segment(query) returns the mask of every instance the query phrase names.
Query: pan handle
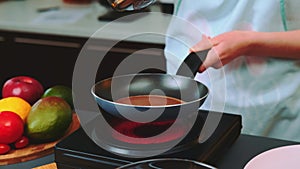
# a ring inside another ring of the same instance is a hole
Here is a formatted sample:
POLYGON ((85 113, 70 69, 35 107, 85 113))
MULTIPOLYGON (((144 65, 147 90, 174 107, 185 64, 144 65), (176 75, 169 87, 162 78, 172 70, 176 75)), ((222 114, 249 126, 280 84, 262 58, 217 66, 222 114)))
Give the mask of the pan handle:
POLYGON ((199 68, 202 64, 208 53, 208 51, 211 49, 206 49, 206 50, 195 52, 191 52, 186 58, 180 66, 178 70, 177 71, 176 75, 180 75, 192 78, 194 78, 199 69, 199 68))

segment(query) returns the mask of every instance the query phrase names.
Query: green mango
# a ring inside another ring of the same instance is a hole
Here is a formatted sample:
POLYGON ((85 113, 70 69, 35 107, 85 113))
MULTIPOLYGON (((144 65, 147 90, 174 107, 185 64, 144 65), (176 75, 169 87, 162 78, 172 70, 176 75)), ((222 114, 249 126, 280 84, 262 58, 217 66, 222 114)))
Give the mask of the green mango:
POLYGON ((25 127, 25 131, 28 137, 35 142, 45 142, 49 141, 56 140, 63 136, 69 127, 72 121, 72 110, 69 104, 62 98, 54 96, 50 96, 48 97, 42 98, 35 103, 32 107, 27 117, 25 127))

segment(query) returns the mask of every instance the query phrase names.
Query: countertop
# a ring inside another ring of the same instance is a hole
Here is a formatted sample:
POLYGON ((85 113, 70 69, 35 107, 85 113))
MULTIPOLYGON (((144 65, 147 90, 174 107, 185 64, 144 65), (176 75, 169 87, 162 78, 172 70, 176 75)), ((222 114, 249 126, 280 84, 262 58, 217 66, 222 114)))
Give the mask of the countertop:
MULTIPOLYGON (((255 136, 241 134, 239 138, 236 141, 229 149, 229 150, 224 153, 222 158, 218 161, 216 165, 221 169, 242 169, 251 159, 264 152, 270 150, 274 148, 291 145, 296 145, 300 143, 295 142, 270 138, 255 136)), ((46 163, 45 165, 39 166, 33 169, 56 169, 57 167, 55 163, 51 162, 52 163, 46 163)))
POLYGON ((117 40, 127 38, 131 41, 157 43, 164 43, 164 38, 160 37, 157 37, 133 36, 140 33, 148 34, 146 33, 164 34, 167 29, 170 19, 170 15, 160 12, 160 6, 156 5, 152 5, 149 9, 150 13, 129 21, 122 21, 118 20, 112 21, 108 21, 98 20, 98 17, 106 13, 111 9, 99 4, 97 0, 92 3, 87 5, 72 5, 63 3, 62 0, 9 0, 0 2, 0 31, 11 31, 57 35, 76 37, 82 37, 87 38, 92 36, 99 38, 117 40), (94 33, 100 29, 100 33, 94 33))

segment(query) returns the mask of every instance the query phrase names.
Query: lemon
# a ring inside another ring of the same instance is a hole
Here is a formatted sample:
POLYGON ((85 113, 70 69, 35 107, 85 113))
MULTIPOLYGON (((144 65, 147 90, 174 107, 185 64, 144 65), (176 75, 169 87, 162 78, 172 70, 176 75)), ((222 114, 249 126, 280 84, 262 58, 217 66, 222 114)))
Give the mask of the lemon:
POLYGON ((59 97, 53 96, 47 96, 49 97, 42 98, 35 103, 32 107, 30 112, 27 118, 25 127, 26 131, 28 137, 35 141, 39 142, 43 142, 55 140, 63 136, 69 127, 72 121, 72 111, 70 105, 63 99, 59 97))
POLYGON ((0 100, 0 112, 3 111, 10 111, 15 113, 19 115, 22 119, 25 123, 25 121, 31 109, 31 105, 26 101, 23 99, 19 97, 7 97, 0 100))

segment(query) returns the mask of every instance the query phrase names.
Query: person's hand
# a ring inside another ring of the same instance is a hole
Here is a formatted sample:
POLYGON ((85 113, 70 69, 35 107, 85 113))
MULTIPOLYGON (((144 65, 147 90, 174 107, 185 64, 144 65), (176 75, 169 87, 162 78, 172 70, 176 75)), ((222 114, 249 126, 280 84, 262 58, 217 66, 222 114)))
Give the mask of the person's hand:
POLYGON ((251 50, 251 43, 253 40, 253 32, 247 31, 230 31, 232 32, 227 32, 219 35, 215 37, 211 38, 204 35, 202 36, 202 40, 190 49, 191 52, 202 51, 200 50, 211 49, 208 53, 206 58, 203 63, 199 68, 199 72, 201 72, 205 71, 208 67, 212 67, 217 69, 230 62, 236 58, 243 55, 246 55, 249 50, 251 50))

